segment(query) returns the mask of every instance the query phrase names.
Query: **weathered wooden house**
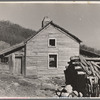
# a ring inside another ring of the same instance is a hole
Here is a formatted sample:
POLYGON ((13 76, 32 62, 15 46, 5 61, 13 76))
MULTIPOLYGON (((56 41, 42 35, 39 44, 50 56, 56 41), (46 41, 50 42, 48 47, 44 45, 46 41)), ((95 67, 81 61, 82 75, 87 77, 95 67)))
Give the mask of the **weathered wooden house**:
POLYGON ((19 44, 13 46, 5 50, 0 53, 0 57, 9 57, 9 67, 11 72, 18 75, 20 74, 25 75, 32 75, 45 76, 43 75, 50 76, 64 76, 64 73, 65 67, 71 56, 79 56, 80 52, 80 46, 81 40, 77 38, 77 37, 70 33, 68 31, 57 25, 47 17, 45 17, 42 22, 42 26, 40 30, 39 30, 35 36, 32 36, 25 41, 19 44))

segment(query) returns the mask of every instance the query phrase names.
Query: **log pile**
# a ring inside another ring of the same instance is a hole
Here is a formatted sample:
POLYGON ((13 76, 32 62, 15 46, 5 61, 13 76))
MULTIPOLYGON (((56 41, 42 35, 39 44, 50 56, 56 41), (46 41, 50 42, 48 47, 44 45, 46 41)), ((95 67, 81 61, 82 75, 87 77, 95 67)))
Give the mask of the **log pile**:
POLYGON ((96 77, 99 79, 100 79, 100 73, 99 69, 100 71, 100 66, 95 63, 96 62, 91 61, 87 61, 84 57, 80 56, 76 56, 78 57, 71 57, 70 60, 71 64, 73 64, 76 70, 82 69, 82 71, 77 71, 78 74, 86 74, 87 77, 91 76, 96 77))
POLYGON ((71 67, 73 68, 74 66, 74 69, 79 77, 79 75, 84 75, 86 79, 86 91, 84 91, 88 93, 84 96, 95 97, 99 96, 100 92, 99 94, 100 88, 99 90, 100 82, 99 84, 100 78, 100 66, 98 65, 94 62, 90 60, 88 62, 84 57, 80 56, 75 56, 70 58, 69 67, 73 66, 71 67))

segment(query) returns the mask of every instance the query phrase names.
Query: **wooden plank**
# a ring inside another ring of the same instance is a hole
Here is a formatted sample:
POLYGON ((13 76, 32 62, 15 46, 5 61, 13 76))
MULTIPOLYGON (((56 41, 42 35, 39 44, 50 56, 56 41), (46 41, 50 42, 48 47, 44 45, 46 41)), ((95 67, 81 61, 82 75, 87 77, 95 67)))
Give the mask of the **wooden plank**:
POLYGON ((69 59, 72 61, 79 61, 79 59, 80 61, 79 56, 74 56, 69 59))
POLYGON ((80 63, 78 62, 72 62, 73 65, 80 65, 80 63))
POLYGON ((80 62, 82 62, 85 66, 89 66, 88 62, 81 56, 79 56, 80 58, 80 62))
POLYGON ((100 77, 100 72, 97 68, 97 67, 93 62, 92 64, 94 65, 94 69, 96 72, 96 76, 98 74, 99 79, 100 77))
POLYGON ((80 63, 84 71, 89 75, 93 74, 91 73, 92 72, 88 70, 88 67, 86 67, 82 64, 84 63, 80 63))
POLYGON ((82 69, 82 67, 80 66, 75 66, 75 69, 82 69))
POLYGON ((100 69, 100 66, 93 62, 91 62, 91 63, 100 69))
POLYGON ((95 72, 96 73, 94 69, 94 66, 90 63, 92 62, 87 62, 90 64, 93 75, 95 76, 95 72))
POLYGON ((22 58, 21 57, 19 58, 15 58, 15 63, 14 74, 21 75, 22 67, 22 58))
POLYGON ((79 75, 82 75, 87 74, 85 72, 81 71, 77 71, 78 76, 79 75))
POLYGON ((80 57, 81 63, 83 63, 85 65, 83 66, 90 76, 92 73, 91 65, 81 56, 80 57))
POLYGON ((100 61, 100 58, 84 58, 88 61, 100 61))
POLYGON ((9 63, 9 65, 10 73, 14 73, 15 63, 15 57, 14 53, 12 53, 9 60, 10 60, 9 63))
POLYGON ((21 68, 22 72, 22 75, 25 76, 25 56, 22 56, 22 70, 21 68))

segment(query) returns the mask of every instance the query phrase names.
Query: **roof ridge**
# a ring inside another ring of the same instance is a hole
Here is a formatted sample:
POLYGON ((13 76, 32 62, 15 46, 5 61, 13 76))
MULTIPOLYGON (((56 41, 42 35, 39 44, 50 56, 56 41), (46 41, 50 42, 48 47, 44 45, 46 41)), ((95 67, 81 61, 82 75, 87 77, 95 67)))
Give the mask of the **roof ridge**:
POLYGON ((68 31, 60 26, 52 22, 51 24, 59 28, 66 33, 72 37, 78 42, 81 43, 82 42, 79 38, 72 34, 68 31))
POLYGON ((7 48, 2 50, 0 53, 1 56, 3 53, 9 52, 7 51, 14 49, 15 49, 19 47, 24 46, 26 44, 23 42, 19 43, 18 43, 7 48))
POLYGON ((77 37, 66 30, 53 22, 54 21, 51 21, 37 31, 35 35, 30 36, 29 38, 24 41, 25 43, 29 40, 36 35, 42 30, 50 24, 60 29, 66 33, 73 38, 79 43, 83 42, 77 37))
POLYGON ((25 43, 29 40, 36 35, 47 26, 53 21, 50 21, 50 22, 38 30, 35 35, 33 35, 26 39, 24 42, 25 43))

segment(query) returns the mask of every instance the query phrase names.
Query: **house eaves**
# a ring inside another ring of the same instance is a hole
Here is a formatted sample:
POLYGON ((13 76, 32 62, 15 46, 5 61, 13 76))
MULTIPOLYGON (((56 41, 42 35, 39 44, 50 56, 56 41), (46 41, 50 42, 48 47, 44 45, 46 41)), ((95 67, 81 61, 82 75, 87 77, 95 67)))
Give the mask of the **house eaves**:
POLYGON ((79 38, 72 34, 68 32, 68 31, 56 24, 51 21, 43 27, 37 31, 35 35, 33 35, 24 41, 26 44, 27 42, 28 41, 36 35, 45 28, 50 24, 55 27, 59 29, 64 32, 76 41, 76 42, 81 43, 82 42, 79 38))
POLYGON ((0 57, 4 56, 11 53, 15 52, 21 49, 25 46, 25 43, 23 42, 18 44, 17 44, 10 47, 1 51, 0 53, 0 57))

